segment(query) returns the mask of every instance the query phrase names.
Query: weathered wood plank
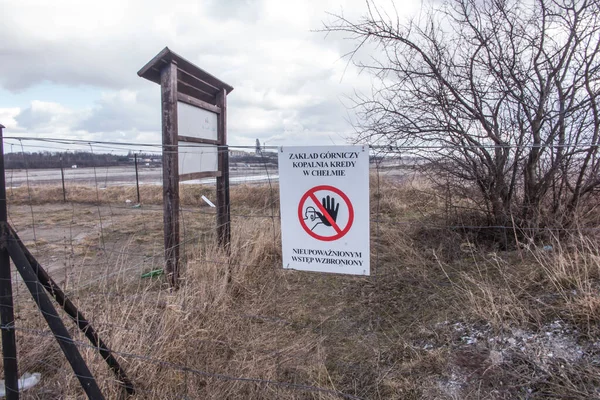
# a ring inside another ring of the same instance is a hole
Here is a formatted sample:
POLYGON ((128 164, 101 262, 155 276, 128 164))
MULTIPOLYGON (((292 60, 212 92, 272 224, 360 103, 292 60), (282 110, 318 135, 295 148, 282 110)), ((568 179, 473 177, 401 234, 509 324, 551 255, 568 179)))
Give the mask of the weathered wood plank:
POLYGON ((7 242, 7 247, 9 254, 36 304, 64 354, 80 384, 89 399, 96 400, 104 400, 104 397, 80 352, 51 301, 46 294, 33 269, 16 240, 10 236, 7 242))
POLYGON ((219 107, 204 101, 199 100, 191 96, 180 93, 178 93, 178 101, 197 107, 219 114, 222 111, 219 107))
POLYGON ((202 91, 195 87, 186 83, 181 80, 178 80, 178 91, 183 94, 187 95, 202 101, 210 103, 215 103, 216 99, 215 97, 207 93, 202 91))
MULTIPOLYGON (((162 50, 154 57, 143 66, 138 72, 138 76, 154 81, 154 80, 147 76, 157 64, 161 64, 164 58, 168 56, 171 51, 168 47, 166 47, 162 50)), ((160 83, 160 79, 155 83, 160 83)))
POLYGON ((179 177, 180 182, 183 181, 208 178, 215 177, 219 177, 222 175, 221 171, 204 171, 202 172, 198 172, 182 174, 179 177))
MULTIPOLYGON (((172 61, 175 62, 180 70, 204 82, 199 89, 206 90, 211 93, 210 86, 219 89, 224 88, 227 93, 232 92, 233 87, 213 76, 172 51, 167 46, 161 51, 157 55, 138 71, 138 76, 145 78, 156 83, 160 83, 160 75, 157 75, 157 72, 162 70, 164 63, 168 64, 172 61)), ((196 86, 194 83, 192 86, 196 86)))
POLYGON ((219 140, 206 139, 187 136, 178 136, 179 141, 187 142, 192 143, 204 144, 215 145, 220 145, 219 140))
POLYGON ((218 117, 218 137, 220 144, 218 159, 218 169, 223 174, 217 180, 217 235, 219 243, 222 247, 228 248, 231 236, 230 229, 230 207, 229 184, 229 162, 227 142, 227 91, 224 88, 217 96, 217 105, 221 108, 221 112, 218 117))
POLYGON ((7 389, 6 394, 8 400, 19 400, 18 381, 17 348, 16 343, 15 322, 13 304, 12 284, 10 258, 6 248, 8 237, 7 225, 8 223, 8 215, 6 197, 5 173, 3 139, 3 132, 4 126, 0 124, 0 242, 0 317, 3 360, 5 384, 7 389))
POLYGON ((211 74, 193 64, 187 60, 180 56, 175 53, 171 52, 173 55, 173 59, 176 60, 180 69, 200 78, 205 82, 216 88, 224 88, 228 94, 230 92, 233 90, 233 87, 217 78, 211 74))
POLYGON ((214 98, 216 101, 216 96, 220 90, 219 88, 211 85, 200 78, 178 67, 178 80, 186 84, 198 89, 214 98))
POLYGON ((179 246, 180 242, 179 227, 179 185, 178 162, 177 89, 177 64, 172 62, 161 71, 162 130, 163 152, 163 191, 164 225, 165 271, 172 287, 177 287, 179 279, 179 246))

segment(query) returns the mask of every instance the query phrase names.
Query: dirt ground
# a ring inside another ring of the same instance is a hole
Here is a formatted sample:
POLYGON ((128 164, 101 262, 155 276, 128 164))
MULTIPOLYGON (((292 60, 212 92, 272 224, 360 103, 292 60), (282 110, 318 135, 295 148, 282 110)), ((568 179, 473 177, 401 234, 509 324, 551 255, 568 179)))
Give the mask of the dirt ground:
MULTIPOLYGON (((59 283, 80 286, 87 280, 93 279, 100 269, 105 275, 126 257, 132 274, 140 274, 145 271, 162 268, 163 260, 163 238, 162 207, 149 205, 139 207, 128 204, 105 204, 98 206, 87 204, 65 203, 14 205, 9 208, 10 222, 35 257, 59 283)), ((193 240, 191 230, 215 222, 215 216, 208 206, 195 212, 182 209, 182 221, 188 230, 183 232, 182 242, 193 240)), ((194 235, 198 237, 200 233, 194 230, 194 235)))

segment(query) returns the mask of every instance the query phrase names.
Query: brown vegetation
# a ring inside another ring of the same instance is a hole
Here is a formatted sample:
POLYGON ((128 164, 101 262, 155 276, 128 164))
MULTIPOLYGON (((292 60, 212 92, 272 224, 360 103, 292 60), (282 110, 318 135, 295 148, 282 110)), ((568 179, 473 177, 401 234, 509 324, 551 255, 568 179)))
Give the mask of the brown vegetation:
MULTIPOLYGON (((551 239, 544 243, 516 243, 511 251, 500 251, 493 241, 473 240, 478 237, 443 227, 448 219, 445 197, 422 179, 400 184, 391 179, 372 177, 372 277, 356 277, 285 271, 281 267, 277 193, 264 186, 236 186, 231 190, 233 221, 230 257, 214 245, 214 214, 199 200, 202 193, 210 197, 214 188, 182 184, 185 225, 184 281, 179 291, 171 292, 161 278, 140 279, 140 273, 161 266, 161 236, 160 188, 142 187, 143 208, 116 207, 133 198, 132 188, 109 188, 99 192, 101 208, 96 207, 96 191, 84 188, 68 192, 72 203, 61 204, 62 192, 37 186, 31 194, 31 206, 26 192, 15 190, 9 194, 11 220, 25 233, 31 226, 31 208, 37 225, 86 227, 90 234, 81 240, 45 241, 41 232, 32 247, 41 259, 51 260, 52 255, 69 261, 53 272, 112 347, 138 389, 137 399, 197 398, 222 399, 272 398, 277 399, 335 399, 342 393, 367 399, 456 398, 593 398, 599 396, 600 249, 590 232, 551 239), (100 239, 92 225, 99 211, 107 223, 100 239)), ((53 337, 48 332, 23 285, 17 285, 16 306, 20 372, 42 372, 42 382, 23 396, 27 398, 75 398, 83 395, 53 337)), ((119 388, 101 360, 75 329, 71 329, 107 398, 122 398, 119 388)))
POLYGON ((350 19, 339 13, 323 28, 326 33, 349 40, 355 48, 345 55, 360 69, 373 77, 373 90, 354 93, 352 109, 357 112, 357 141, 380 145, 382 152, 400 145, 404 156, 415 156, 428 162, 423 170, 433 179, 475 200, 476 207, 487 216, 488 224, 522 227, 573 226, 582 204, 592 201, 599 189, 600 155, 600 116, 598 82, 600 75, 600 18, 598 1, 546 0, 529 1, 511 0, 455 0, 422 2, 419 12, 408 21, 393 8, 389 9, 375 0, 366 0, 367 12, 362 18, 350 19))

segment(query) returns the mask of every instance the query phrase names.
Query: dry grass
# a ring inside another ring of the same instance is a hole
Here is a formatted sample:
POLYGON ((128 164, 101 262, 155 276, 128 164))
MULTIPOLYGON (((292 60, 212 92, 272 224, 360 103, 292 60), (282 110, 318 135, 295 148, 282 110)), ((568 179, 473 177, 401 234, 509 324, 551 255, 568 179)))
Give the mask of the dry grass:
MULTIPOLYGON (((78 206, 60 205, 63 193, 55 188, 36 187, 31 200, 23 190, 10 193, 11 217, 26 232, 31 227, 30 202, 40 231, 35 250, 41 259, 70 258, 55 274, 113 349, 137 387, 139 399, 201 398, 216 399, 335 399, 340 392, 367 399, 537 398, 558 397, 585 399, 599 396, 597 341, 600 335, 600 245, 591 237, 554 238, 552 252, 536 246, 504 253, 474 242, 455 231, 438 228, 447 220, 445 199, 423 180, 400 181, 391 177, 371 180, 372 213, 379 216, 372 224, 372 278, 328 275, 281 270, 277 192, 264 185, 232 187, 233 239, 229 256, 214 244, 214 213, 200 201, 201 194, 214 198, 214 189, 193 185, 182 185, 186 237, 182 289, 172 293, 161 278, 142 280, 139 273, 161 266, 161 188, 142 187, 142 209, 107 207, 105 203, 122 204, 133 196, 132 188, 110 188, 99 192, 101 207, 97 207, 96 189, 70 188, 70 199, 78 206), (104 246, 120 251, 103 251, 95 234, 66 249, 50 240, 43 244, 43 227, 69 226, 71 230, 94 231, 98 212, 105 215, 104 246), (237 378, 255 378, 263 381, 244 381, 237 378), (311 387, 280 385, 274 382, 311 387)), ((24 398, 80 398, 82 391, 21 283, 16 296, 20 371, 42 372, 42 382, 24 398)), ((107 398, 123 398, 120 388, 92 348, 80 346, 107 398)), ((78 342, 86 339, 67 323, 78 342)))
POLYGON ((482 252, 472 245, 464 246, 465 259, 457 263, 445 263, 437 259, 440 268, 464 300, 469 304, 468 313, 473 317, 477 317, 489 322, 498 330, 509 324, 524 326, 530 324, 539 325, 551 318, 559 318, 567 320, 581 329, 590 330, 600 321, 596 303, 600 298, 600 246, 595 238, 580 236, 560 239, 556 237, 544 246, 530 246, 523 250, 502 253, 490 252, 482 252))
MULTIPOLYGON (((66 191, 67 202, 72 203, 90 204, 123 203, 128 199, 134 204, 137 199, 136 186, 109 186, 105 188, 96 188, 92 186, 84 186, 70 185, 66 191)), ((41 185, 37 186, 12 188, 7 192, 8 200, 12 205, 35 204, 33 205, 59 203, 63 202, 63 194, 61 186, 41 185)), ((236 204, 250 204, 257 209, 270 203, 272 197, 278 205, 278 190, 276 186, 272 191, 267 185, 242 185, 232 186, 231 195, 231 203, 236 204)), ((203 194, 214 201, 216 193, 214 186, 193 184, 180 184, 180 202, 182 206, 207 206, 201 198, 203 194)), ((163 200, 162 186, 152 185, 141 185, 140 190, 140 196, 141 204, 152 205, 161 205, 163 200)))
MULTIPOLYGON (((274 285, 282 278, 282 272, 272 267, 279 257, 279 249, 274 241, 272 223, 234 224, 232 253, 228 258, 217 246, 193 246, 189 251, 181 289, 175 292, 170 291, 161 280, 149 281, 139 279, 139 273, 131 274, 127 271, 130 261, 125 257, 120 260, 116 274, 90 285, 74 281, 70 286, 77 288, 71 293, 85 312, 94 322, 107 342, 119 352, 121 361, 139 390, 138 398, 166 399, 185 395, 191 398, 254 398, 272 395, 276 397, 304 398, 277 387, 215 378, 181 370, 184 369, 212 372, 233 377, 247 377, 289 382, 289 376, 302 383, 316 383, 325 375, 320 348, 321 338, 310 332, 299 333, 283 319, 271 321, 262 315, 263 311, 270 312, 277 300, 272 289, 257 281, 258 277, 274 285)), ((60 351, 51 338, 39 334, 46 329, 30 303, 21 298, 20 314, 27 317, 27 322, 19 323, 19 349, 22 369, 41 371, 45 383, 28 394, 46 398, 62 398, 66 395, 80 393, 76 380, 64 365, 60 351)), ((117 398, 120 391, 101 361, 90 348, 83 346, 83 353, 90 362, 107 398, 117 398)), ((76 333, 77 339, 85 343, 85 337, 76 333)))

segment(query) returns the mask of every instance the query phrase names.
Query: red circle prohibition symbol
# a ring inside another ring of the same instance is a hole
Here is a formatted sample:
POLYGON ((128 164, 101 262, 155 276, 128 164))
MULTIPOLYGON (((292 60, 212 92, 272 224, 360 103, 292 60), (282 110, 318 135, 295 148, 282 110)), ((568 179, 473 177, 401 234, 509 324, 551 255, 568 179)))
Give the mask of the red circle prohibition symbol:
POLYGON ((326 185, 320 185, 310 189, 304 194, 300 200, 298 210, 298 218, 303 229, 312 237, 321 241, 333 241, 341 238, 348 233, 353 223, 354 217, 354 212, 353 207, 347 195, 337 188, 326 185), (348 208, 348 221, 345 227, 341 229, 328 213, 323 206, 318 200, 314 193, 318 191, 330 191, 340 196, 346 204, 348 208), (336 232, 336 234, 332 236, 323 236, 315 233, 305 223, 303 212, 303 207, 305 203, 309 198, 313 201, 320 211, 327 219, 336 232))

